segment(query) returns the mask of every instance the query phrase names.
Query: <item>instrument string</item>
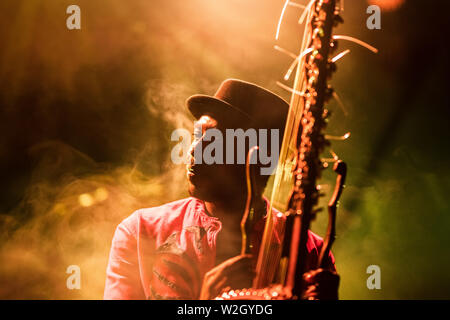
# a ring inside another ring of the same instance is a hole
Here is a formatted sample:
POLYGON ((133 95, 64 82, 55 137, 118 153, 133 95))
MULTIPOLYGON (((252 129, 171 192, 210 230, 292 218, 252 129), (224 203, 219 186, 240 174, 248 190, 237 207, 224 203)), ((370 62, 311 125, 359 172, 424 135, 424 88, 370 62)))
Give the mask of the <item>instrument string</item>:
MULTIPOLYGON (((281 183, 292 174, 292 168, 290 165, 290 156, 295 154, 297 147, 297 142, 298 132, 303 115, 304 97, 295 92, 302 92, 306 85, 306 78, 304 66, 307 54, 304 54, 308 47, 312 40, 311 23, 313 14, 312 5, 313 1, 311 1, 305 10, 306 22, 302 40, 300 53, 298 59, 297 69, 290 104, 279 160, 277 167, 271 194, 269 208, 267 213, 265 226, 256 268, 257 274, 254 283, 254 288, 260 288, 269 285, 278 266, 277 263, 281 255, 281 248, 276 248, 279 250, 273 250, 272 245, 274 234, 274 225, 273 208, 274 202, 279 203, 284 203, 279 199, 282 197, 281 190, 281 183)), ((279 225, 276 230, 282 233, 282 229, 279 225)), ((282 212, 287 208, 281 208, 280 212, 282 212)), ((284 235, 277 234, 280 238, 284 235)))

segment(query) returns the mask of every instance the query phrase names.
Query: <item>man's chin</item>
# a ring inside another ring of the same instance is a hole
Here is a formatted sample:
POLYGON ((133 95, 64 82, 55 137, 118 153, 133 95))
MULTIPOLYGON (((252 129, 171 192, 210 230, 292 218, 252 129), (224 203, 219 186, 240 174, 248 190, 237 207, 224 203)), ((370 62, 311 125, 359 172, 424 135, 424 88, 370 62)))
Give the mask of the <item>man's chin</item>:
POLYGON ((188 191, 189 195, 193 197, 197 197, 196 194, 196 187, 189 182, 188 185, 188 191))
POLYGON ((190 196, 197 198, 201 200, 211 202, 217 199, 210 194, 210 188, 199 186, 194 185, 190 180, 188 183, 188 191, 190 196))

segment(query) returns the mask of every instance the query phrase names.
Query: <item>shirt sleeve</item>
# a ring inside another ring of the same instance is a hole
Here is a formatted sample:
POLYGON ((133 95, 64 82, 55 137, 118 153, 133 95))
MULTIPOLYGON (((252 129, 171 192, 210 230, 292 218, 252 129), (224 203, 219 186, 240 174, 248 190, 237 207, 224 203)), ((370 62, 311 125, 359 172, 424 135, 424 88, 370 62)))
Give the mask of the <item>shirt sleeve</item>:
MULTIPOLYGON (((333 271, 337 271, 335 263, 335 259, 333 254, 331 250, 330 250, 327 257, 324 257, 324 269, 327 269, 333 271)), ((322 239, 318 245, 318 249, 319 257, 322 250, 324 244, 322 239)))
MULTIPOLYGON (((308 246, 310 251, 309 262, 309 269, 313 269, 317 268, 318 262, 321 252, 323 248, 324 242, 323 238, 310 231, 309 232, 308 246)), ((330 249, 330 251, 327 257, 324 257, 324 269, 328 269, 332 271, 336 271, 335 259, 333 254, 330 249)))
POLYGON ((330 250, 328 257, 327 256, 327 261, 326 268, 331 270, 333 271, 337 271, 335 263, 335 259, 334 256, 330 250))
POLYGON ((104 300, 132 300, 145 299, 145 296, 140 279, 139 265, 138 261, 136 236, 126 227, 125 220, 117 227, 113 239, 107 268, 104 295, 104 300))

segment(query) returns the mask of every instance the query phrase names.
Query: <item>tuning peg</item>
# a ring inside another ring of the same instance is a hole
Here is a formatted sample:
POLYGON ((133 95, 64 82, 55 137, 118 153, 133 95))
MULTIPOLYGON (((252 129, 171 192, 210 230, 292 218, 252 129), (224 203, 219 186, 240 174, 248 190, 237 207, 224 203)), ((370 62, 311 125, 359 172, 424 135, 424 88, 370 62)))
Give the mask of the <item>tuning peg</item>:
POLYGON ((289 0, 288 5, 291 6, 296 7, 301 9, 305 9, 307 7, 304 5, 300 4, 290 1, 289 0))
POLYGON ((344 11, 344 0, 339 0, 337 4, 336 5, 336 12, 338 13, 342 11, 344 11))
POLYGON ((297 59, 298 57, 297 55, 277 45, 274 45, 274 49, 287 55, 294 59, 297 59))
POLYGON ((319 184, 316 186, 316 190, 319 191, 327 190, 329 189, 329 185, 327 184, 319 184))
POLYGON ((335 63, 331 61, 327 64, 327 78, 330 79, 331 79, 333 73, 336 72, 337 68, 336 63, 335 63))
MULTIPOLYGON (((327 102, 332 98, 334 91, 334 89, 330 86, 332 85, 328 85, 325 91, 325 99, 324 97, 325 102, 327 102)), ((328 117, 330 113, 329 110, 326 114, 327 118, 328 117)))
POLYGON ((344 21, 342 17, 338 14, 335 14, 333 23, 335 28, 336 27, 340 24, 345 22, 344 21))
POLYGON ((337 101, 338 105, 342 110, 345 116, 348 116, 348 112, 345 106, 336 92, 337 91, 333 91, 332 95, 335 100, 337 101))
POLYGON ((337 161, 339 160, 339 158, 337 154, 332 150, 330 149, 329 151, 331 155, 332 155, 334 160, 337 161))
POLYGON ((330 54, 332 54, 337 51, 338 47, 338 41, 331 39, 330 44, 330 54))
POLYGON ((330 110, 326 109, 324 109, 322 115, 322 119, 326 121, 331 115, 332 112, 330 110))
POLYGON ((375 53, 378 53, 378 49, 370 45, 363 41, 353 37, 341 35, 334 35, 331 39, 338 40, 340 39, 350 41, 362 46, 375 53))
POLYGON ((330 140, 338 140, 342 141, 348 139, 352 133, 348 132, 347 133, 341 136, 325 135, 325 139, 330 140))
POLYGON ((337 62, 340 59, 350 52, 350 50, 348 49, 346 50, 345 50, 334 57, 330 60, 333 63, 337 62))
POLYGON ((304 95, 304 92, 300 92, 288 86, 287 86, 284 84, 278 81, 275 83, 282 88, 292 93, 297 95, 302 96, 304 95))
POLYGON ((323 58, 321 54, 320 54, 318 50, 314 50, 309 57, 309 61, 308 62, 309 64, 313 64, 315 59, 316 60, 321 61, 323 58))
POLYGON ((310 11, 315 2, 316 1, 310 1, 307 5, 303 12, 298 21, 299 24, 302 24, 305 19, 310 11))

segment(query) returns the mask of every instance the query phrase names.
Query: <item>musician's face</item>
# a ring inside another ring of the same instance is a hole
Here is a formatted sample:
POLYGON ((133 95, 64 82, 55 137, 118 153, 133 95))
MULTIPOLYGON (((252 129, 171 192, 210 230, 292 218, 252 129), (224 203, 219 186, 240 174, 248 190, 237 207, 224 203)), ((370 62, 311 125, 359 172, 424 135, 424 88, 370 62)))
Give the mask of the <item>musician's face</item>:
POLYGON ((202 163, 195 163, 194 153, 197 155, 202 154, 207 146, 215 140, 209 141, 205 141, 205 134, 208 129, 217 129, 221 131, 224 137, 223 146, 223 159, 226 159, 226 153, 225 129, 221 123, 212 116, 205 115, 200 118, 196 124, 196 128, 200 129, 201 124, 201 132, 194 132, 194 140, 191 146, 190 153, 191 160, 187 167, 187 175, 190 195, 206 201, 225 201, 228 199, 232 199, 239 195, 245 194, 245 166, 234 164, 207 164, 202 158, 202 163))

